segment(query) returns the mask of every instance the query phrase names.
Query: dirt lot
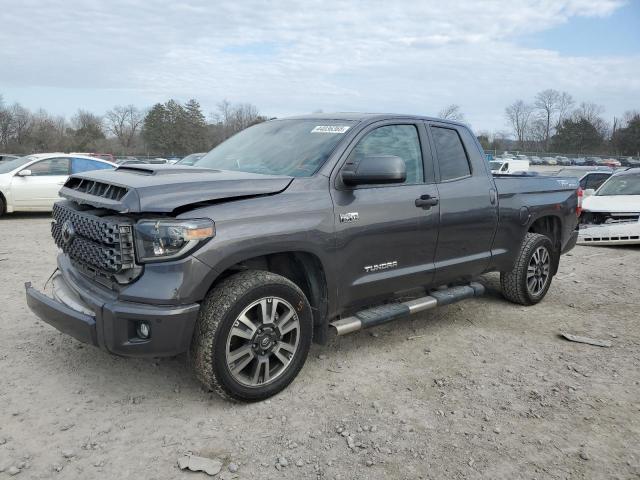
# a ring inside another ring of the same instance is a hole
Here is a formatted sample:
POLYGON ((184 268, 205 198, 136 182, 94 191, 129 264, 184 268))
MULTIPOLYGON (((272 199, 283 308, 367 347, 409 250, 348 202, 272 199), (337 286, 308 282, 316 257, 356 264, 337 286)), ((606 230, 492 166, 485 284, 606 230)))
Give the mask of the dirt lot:
POLYGON ((315 346, 300 376, 286 391, 267 402, 249 405, 227 403, 200 388, 187 369, 184 357, 156 360, 120 359, 66 337, 35 318, 25 306, 23 282, 30 280, 40 287, 54 269, 55 249, 49 236, 49 221, 46 215, 16 215, 0 220, 0 473, 0 478, 8 478, 11 466, 22 468, 16 478, 138 478, 143 479, 208 478, 205 474, 179 471, 176 459, 186 450, 226 460, 221 478, 326 478, 330 479, 447 478, 639 478, 640 466, 640 248, 577 248, 564 259, 545 302, 529 309, 506 303, 500 295, 495 274, 482 279, 490 288, 489 295, 333 341, 326 347, 315 346), (612 341, 612 349, 562 341, 557 332, 566 331, 612 341), (239 466, 236 474, 229 473, 227 463, 239 466))

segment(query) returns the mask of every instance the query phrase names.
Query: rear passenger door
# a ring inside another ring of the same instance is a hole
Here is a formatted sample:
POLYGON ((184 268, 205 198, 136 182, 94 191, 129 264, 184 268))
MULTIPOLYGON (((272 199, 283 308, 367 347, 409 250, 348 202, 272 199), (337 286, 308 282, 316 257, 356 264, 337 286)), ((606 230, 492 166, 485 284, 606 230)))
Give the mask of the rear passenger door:
POLYGON ((456 125, 429 121, 427 125, 435 158, 437 184, 440 203, 439 235, 435 256, 435 283, 441 284, 460 279, 468 279, 481 273, 488 267, 491 256, 491 248, 497 224, 497 194, 484 157, 470 131, 464 127, 456 125))

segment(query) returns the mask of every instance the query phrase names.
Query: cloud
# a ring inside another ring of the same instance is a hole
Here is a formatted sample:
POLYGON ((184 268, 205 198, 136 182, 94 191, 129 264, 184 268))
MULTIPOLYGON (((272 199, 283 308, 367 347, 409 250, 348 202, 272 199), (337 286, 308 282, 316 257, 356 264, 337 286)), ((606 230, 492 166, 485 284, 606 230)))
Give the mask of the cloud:
POLYGON ((542 88, 569 89, 575 96, 611 106, 614 110, 622 107, 621 91, 629 98, 640 98, 638 58, 566 58, 555 52, 518 47, 515 40, 520 36, 549 29, 578 16, 608 16, 624 4, 617 0, 520 0, 391 2, 375 0, 344 2, 310 1, 306 2, 218 1, 196 0, 170 4, 156 0, 132 2, 45 1, 27 0, 4 8, 0 13, 0 66, 0 94, 4 88, 76 89, 94 91, 98 100, 103 92, 122 91, 123 102, 142 105, 172 97, 183 99, 194 97, 210 108, 223 98, 254 103, 265 113, 279 115, 317 110, 388 110, 430 114, 449 103, 459 103, 472 124, 495 129, 504 125, 503 107, 515 98, 529 97, 542 88))

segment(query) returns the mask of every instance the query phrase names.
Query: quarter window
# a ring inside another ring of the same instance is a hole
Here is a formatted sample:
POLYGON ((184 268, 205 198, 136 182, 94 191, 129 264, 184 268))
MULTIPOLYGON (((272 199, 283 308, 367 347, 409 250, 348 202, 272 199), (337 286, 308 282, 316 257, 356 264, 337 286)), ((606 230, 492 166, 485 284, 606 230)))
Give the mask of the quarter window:
POLYGON ((441 181, 449 180, 469 176, 471 173, 468 158, 457 131, 453 129, 438 127, 431 127, 431 131, 433 136, 438 158, 441 181))
POLYGON ((419 139, 417 130, 414 125, 389 125, 377 128, 368 134, 361 140, 350 154, 348 162, 357 162, 359 156, 381 156, 386 155, 399 157, 405 162, 407 173, 407 177, 405 183, 424 183, 423 163, 419 139))
POLYGON ((79 158, 73 158, 72 163, 72 174, 90 171, 106 169, 112 169, 115 167, 107 163, 87 159, 79 158))

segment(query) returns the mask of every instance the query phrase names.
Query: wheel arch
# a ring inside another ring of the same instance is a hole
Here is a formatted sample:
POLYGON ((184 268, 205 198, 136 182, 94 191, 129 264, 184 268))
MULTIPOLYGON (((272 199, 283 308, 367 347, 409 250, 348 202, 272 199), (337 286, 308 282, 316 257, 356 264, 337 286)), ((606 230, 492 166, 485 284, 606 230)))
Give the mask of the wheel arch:
POLYGON ((327 279, 327 272, 320 258, 314 253, 308 251, 288 250, 258 255, 246 254, 246 258, 239 259, 235 258, 232 264, 225 266, 209 288, 210 291, 226 278, 238 272, 251 269, 268 271, 286 278, 293 282, 305 293, 313 313, 314 335, 314 341, 318 343, 327 343, 327 320, 330 298, 327 279))
POLYGON ((562 221, 559 216, 549 214, 547 215, 543 215, 538 217, 529 224, 527 231, 527 233, 536 233, 544 235, 550 238, 554 248, 553 257, 553 274, 557 273, 561 250, 562 228, 562 221))

